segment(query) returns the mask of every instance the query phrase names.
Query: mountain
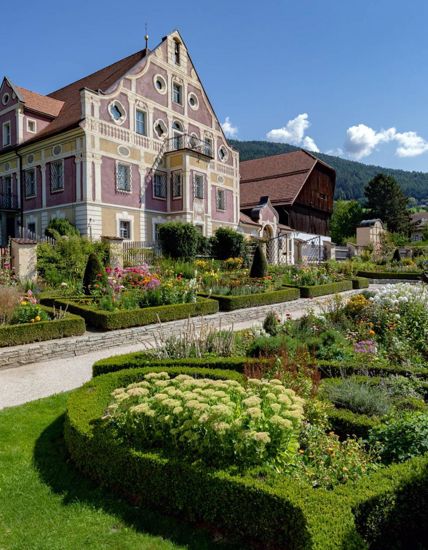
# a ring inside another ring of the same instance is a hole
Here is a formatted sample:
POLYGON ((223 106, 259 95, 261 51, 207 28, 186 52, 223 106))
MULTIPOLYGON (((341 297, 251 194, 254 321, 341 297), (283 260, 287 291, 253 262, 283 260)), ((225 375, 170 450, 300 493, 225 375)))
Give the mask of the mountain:
MULTIPOLYGON (((340 199, 362 199, 364 195, 364 185, 380 172, 394 177, 398 182, 406 195, 420 201, 428 198, 428 173, 386 168, 362 163, 320 153, 311 153, 331 166, 336 170, 337 178, 335 198, 340 199)), ((300 149, 291 145, 262 141, 247 141, 229 140, 230 145, 239 151, 241 160, 249 160, 267 156, 295 151, 300 149)))

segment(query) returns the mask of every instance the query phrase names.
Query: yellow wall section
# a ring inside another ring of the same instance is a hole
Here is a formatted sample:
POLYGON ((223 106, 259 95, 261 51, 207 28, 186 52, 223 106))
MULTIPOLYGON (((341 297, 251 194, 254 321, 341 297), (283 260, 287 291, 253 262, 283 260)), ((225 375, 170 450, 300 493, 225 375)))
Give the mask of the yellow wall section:
MULTIPOLYGON (((100 141, 100 149, 104 152, 112 154, 116 156, 120 156, 118 153, 118 147, 120 144, 112 142, 108 140, 101 138, 100 141)), ((138 149, 134 149, 125 144, 130 151, 130 157, 123 157, 124 161, 129 160, 133 160, 140 161, 141 157, 140 153, 138 149)))
POLYGON ((194 167, 200 170, 208 170, 209 164, 208 162, 202 160, 191 156, 190 159, 190 166, 194 167))
POLYGON ((179 167, 183 165, 183 155, 174 155, 170 157, 170 167, 173 168, 179 167))
MULTIPOLYGON (((104 207, 102 210, 102 236, 114 236, 118 237, 117 215, 127 210, 123 209, 108 208, 104 207)), ((132 220, 132 240, 140 241, 140 216, 139 212, 127 211, 128 216, 130 216, 132 220)))

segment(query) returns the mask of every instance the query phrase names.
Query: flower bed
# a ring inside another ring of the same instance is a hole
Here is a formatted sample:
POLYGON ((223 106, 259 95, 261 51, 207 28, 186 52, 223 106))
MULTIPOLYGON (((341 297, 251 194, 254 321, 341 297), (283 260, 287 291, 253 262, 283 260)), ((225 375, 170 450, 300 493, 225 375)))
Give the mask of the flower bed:
MULTIPOLYGON (((211 467, 201 462, 192 462, 157 449, 133 448, 112 435, 102 418, 111 401, 111 393, 118 388, 140 383, 148 372, 161 372, 161 369, 141 368, 112 373, 97 377, 72 394, 69 401, 65 427, 65 439, 71 457, 81 470, 95 480, 116 489, 138 503, 153 506, 195 520, 200 520, 231 530, 236 534, 253 538, 279 548, 300 549, 312 548, 320 550, 345 548, 356 550, 370 545, 387 547, 421 546, 426 539, 427 529, 425 519, 427 500, 427 456, 414 458, 401 464, 394 464, 362 478, 357 482, 339 486, 335 490, 313 489, 309 484, 286 478, 273 484, 264 482, 262 477, 245 474, 237 475, 229 471, 211 467)), ((199 378, 230 379, 239 381, 239 373, 193 368, 192 376, 199 378)), ((175 367, 169 371, 170 375, 183 373, 183 369, 175 367)), ((184 369, 184 374, 190 374, 191 369, 184 369)))
POLYGON ((85 331, 85 322, 83 318, 68 312, 64 314, 62 318, 55 319, 50 317, 53 315, 53 309, 48 307, 40 306, 40 308, 47 316, 49 320, 42 320, 35 322, 30 322, 10 325, 10 324, 0 325, 0 347, 13 346, 66 337, 82 335, 85 331))
POLYGON ((53 299, 45 298, 45 300, 50 302, 54 301, 57 306, 66 307, 71 312, 84 318, 88 325, 104 330, 113 330, 156 323, 160 321, 165 322, 177 320, 195 316, 212 314, 218 312, 218 303, 214 300, 203 298, 199 298, 193 303, 183 303, 133 309, 129 309, 110 311, 99 310, 95 305, 62 299, 53 299))
POLYGON ((262 293, 258 293, 243 295, 224 295, 210 294, 212 295, 203 294, 203 296, 208 296, 219 303, 220 311, 232 311, 238 309, 272 304, 290 301, 298 299, 300 295, 298 289, 288 288, 287 289, 268 291, 262 293))

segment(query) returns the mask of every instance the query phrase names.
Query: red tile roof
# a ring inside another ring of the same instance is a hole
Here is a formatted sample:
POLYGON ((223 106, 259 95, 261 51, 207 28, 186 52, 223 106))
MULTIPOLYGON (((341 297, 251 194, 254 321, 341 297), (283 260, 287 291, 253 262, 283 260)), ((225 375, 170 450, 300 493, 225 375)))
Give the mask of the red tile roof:
POLYGON ((240 212, 240 223, 248 225, 252 225, 256 226, 260 228, 261 226, 261 224, 257 222, 253 221, 251 217, 247 215, 242 212, 240 212))
MULTIPOLYGON (((40 139, 78 125, 81 120, 81 106, 80 89, 86 88, 96 91, 105 91, 124 75, 141 60, 146 56, 146 50, 144 49, 112 64, 102 69, 51 93, 47 96, 40 96, 31 92, 28 93, 43 98, 55 105, 62 103, 63 106, 58 115, 48 126, 34 137, 31 141, 36 141, 40 139)), ((20 91, 25 89, 19 88, 20 91)))
POLYGON ((332 170, 333 169, 306 151, 298 151, 240 162, 241 183, 240 187, 241 207, 250 207, 258 204, 261 196, 268 196, 272 204, 293 204, 311 171, 318 162, 332 170))
POLYGON ((59 114, 65 102, 45 96, 39 94, 18 86, 14 86, 25 103, 25 107, 31 110, 48 115, 52 117, 57 117, 59 114))

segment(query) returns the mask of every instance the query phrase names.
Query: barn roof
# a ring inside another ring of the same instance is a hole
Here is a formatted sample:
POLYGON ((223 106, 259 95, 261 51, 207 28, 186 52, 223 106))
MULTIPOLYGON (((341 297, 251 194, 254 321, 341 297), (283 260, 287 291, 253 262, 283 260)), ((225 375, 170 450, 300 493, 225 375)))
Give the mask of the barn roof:
POLYGON ((260 197, 264 195, 268 196, 272 204, 293 204, 312 170, 319 163, 334 173, 334 169, 305 150, 298 151, 240 162, 241 181, 240 182, 241 208, 251 207, 259 203, 260 197))

